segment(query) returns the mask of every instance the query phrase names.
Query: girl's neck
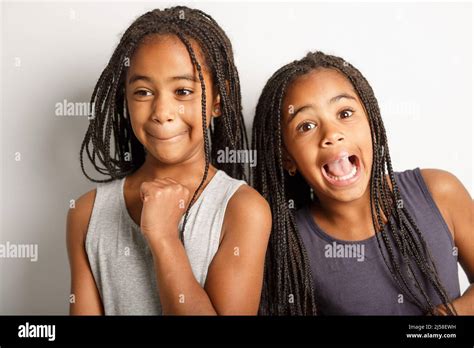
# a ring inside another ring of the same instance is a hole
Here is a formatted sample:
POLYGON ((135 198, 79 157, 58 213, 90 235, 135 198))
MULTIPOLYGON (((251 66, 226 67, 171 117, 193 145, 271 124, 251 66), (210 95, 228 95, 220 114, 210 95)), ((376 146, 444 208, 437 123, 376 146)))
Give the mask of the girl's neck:
POLYGON ((329 198, 322 198, 312 204, 311 210, 313 218, 317 221, 318 225, 328 234, 338 239, 351 241, 362 240, 366 239, 374 235, 374 231, 370 206, 370 191, 368 188, 365 193, 359 198, 349 202, 344 202, 333 200, 329 198))
MULTIPOLYGON (((147 154, 144 163, 137 171, 130 175, 129 180, 139 183, 146 181, 152 181, 155 179, 171 178, 189 189, 197 188, 203 177, 205 168, 205 161, 204 156, 195 157, 181 163, 175 164, 167 164, 159 162, 151 155, 147 154)), ((206 183, 211 179, 217 170, 213 165, 209 165, 208 175, 206 183)))

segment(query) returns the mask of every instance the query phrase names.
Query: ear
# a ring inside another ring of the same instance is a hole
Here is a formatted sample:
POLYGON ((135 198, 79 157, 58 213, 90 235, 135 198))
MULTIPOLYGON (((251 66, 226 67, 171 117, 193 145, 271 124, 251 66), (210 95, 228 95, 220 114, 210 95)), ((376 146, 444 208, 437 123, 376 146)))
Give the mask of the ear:
POLYGON ((294 173, 289 175, 294 175, 295 172, 296 174, 297 168, 296 164, 291 156, 288 152, 285 146, 283 146, 282 149, 283 166, 285 170, 286 170, 290 173, 294 173))
POLYGON ((220 94, 217 94, 213 101, 212 105, 211 116, 214 117, 218 117, 222 115, 221 103, 221 99, 220 94))
MULTIPOLYGON (((212 105, 212 109, 211 116, 214 117, 218 117, 222 115, 221 95, 220 94, 217 85, 213 85, 213 90, 215 93, 216 97, 215 97, 212 105)), ((228 95, 230 91, 230 84, 228 80, 225 80, 225 84, 226 94, 228 95)))

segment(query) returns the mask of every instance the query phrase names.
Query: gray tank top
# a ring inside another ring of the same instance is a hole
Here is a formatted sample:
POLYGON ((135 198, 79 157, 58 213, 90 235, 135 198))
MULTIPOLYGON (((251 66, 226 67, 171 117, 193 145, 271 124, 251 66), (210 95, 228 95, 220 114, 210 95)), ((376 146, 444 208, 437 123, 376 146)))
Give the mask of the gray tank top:
MULTIPOLYGON (((422 311, 406 296, 402 294, 384 262, 375 236, 365 240, 355 242, 338 240, 330 236, 319 227, 312 217, 309 207, 304 207, 296 213, 297 225, 310 261, 316 300, 321 314, 328 315, 423 315, 422 311)), ((403 203, 416 222, 426 242, 438 271, 442 283, 451 300, 460 296, 457 262, 457 253, 453 252, 454 244, 453 238, 426 185, 419 168, 394 174, 399 187, 403 203)), ((428 282, 423 280, 422 284, 428 289, 428 294, 435 305, 441 303, 435 291, 428 282)), ((394 251, 400 263, 402 258, 398 252, 394 251)))
MULTIPOLYGON (((105 315, 161 315, 161 309, 152 255, 147 243, 138 226, 132 219, 127 210, 123 193, 124 178, 97 185, 96 196, 85 242, 86 251, 90 265, 103 304, 105 315)), ((209 266, 219 246, 221 231, 227 203, 236 191, 245 181, 233 179, 223 171, 218 170, 189 211, 184 238, 185 249, 189 259, 194 276, 199 283, 204 286, 209 266)), ((184 215, 179 224, 181 230, 184 215)))

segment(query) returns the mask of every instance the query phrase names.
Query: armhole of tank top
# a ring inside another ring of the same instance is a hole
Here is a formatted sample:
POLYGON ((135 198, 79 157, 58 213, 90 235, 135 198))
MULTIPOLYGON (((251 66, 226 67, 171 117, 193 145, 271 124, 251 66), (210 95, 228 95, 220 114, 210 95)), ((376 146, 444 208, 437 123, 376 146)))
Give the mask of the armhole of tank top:
POLYGON ((96 231, 97 218, 98 210, 99 210, 98 206, 100 203, 100 196, 102 192, 102 187, 101 185, 97 185, 95 191, 96 191, 94 199, 93 206, 86 233, 84 241, 84 245, 87 254, 88 247, 87 247, 90 241, 94 236, 94 232, 96 231))
POLYGON ((216 253, 219 248, 222 240, 221 241, 221 237, 223 232, 223 227, 228 204, 230 200, 234 195, 240 187, 248 184, 244 181, 240 180, 236 181, 234 181, 231 185, 230 193, 226 196, 224 201, 223 204, 223 211, 221 215, 220 221, 220 225, 221 227, 219 232, 217 235, 217 248, 216 253))
POLYGON ((437 206, 431 194, 421 173, 420 168, 415 168, 414 172, 417 183, 423 194, 428 203, 436 216, 437 216, 440 223, 443 227, 443 229, 447 234, 450 241, 452 247, 455 247, 454 240, 452 235, 447 224, 437 206))

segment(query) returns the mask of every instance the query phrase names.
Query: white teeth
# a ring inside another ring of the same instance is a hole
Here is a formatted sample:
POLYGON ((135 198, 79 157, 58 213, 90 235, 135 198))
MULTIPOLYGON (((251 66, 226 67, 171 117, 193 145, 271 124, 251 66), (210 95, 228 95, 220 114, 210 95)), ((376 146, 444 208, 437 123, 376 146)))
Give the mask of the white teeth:
POLYGON ((334 176, 326 172, 327 176, 334 180, 335 180, 339 181, 346 180, 350 179, 356 175, 357 171, 357 168, 354 164, 350 173, 344 176, 334 176))

